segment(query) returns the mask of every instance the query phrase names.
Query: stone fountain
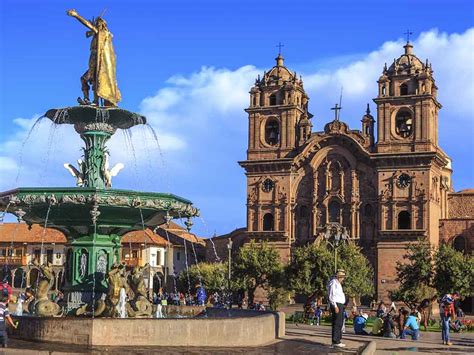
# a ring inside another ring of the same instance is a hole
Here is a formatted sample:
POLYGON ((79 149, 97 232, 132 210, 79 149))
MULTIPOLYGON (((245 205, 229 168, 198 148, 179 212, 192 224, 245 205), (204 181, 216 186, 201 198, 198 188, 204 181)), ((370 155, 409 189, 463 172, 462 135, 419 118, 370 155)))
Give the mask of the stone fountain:
MULTIPOLYGON (((178 217, 191 218, 200 214, 189 200, 167 193, 154 193, 112 189, 112 178, 124 165, 118 164, 109 170, 109 153, 105 144, 118 129, 129 129, 137 125, 146 124, 146 117, 117 107, 115 103, 120 97, 115 78, 115 56, 113 52, 99 54, 102 49, 112 47, 99 42, 110 33, 99 19, 94 24, 85 20, 88 27, 97 32, 95 41, 98 53, 90 53, 96 60, 95 68, 90 67, 88 71, 95 72, 97 77, 88 79, 93 85, 95 103, 88 101, 88 92, 84 92, 84 99, 78 99, 81 105, 49 110, 43 115, 48 118, 55 124, 71 124, 84 142, 83 157, 76 168, 69 163, 64 165, 76 179, 76 187, 22 188, 0 193, 0 209, 13 214, 29 225, 38 224, 62 231, 67 237, 65 275, 65 294, 67 301, 65 312, 69 313, 85 304, 101 298, 107 291, 107 274, 113 265, 120 262, 121 236, 131 230, 157 226, 178 217), (111 73, 110 77, 102 77, 111 73)), ((68 14, 83 20, 73 9, 68 14)))
POLYGON ((134 268, 129 286, 133 294, 131 302, 124 303, 124 289, 127 283, 120 260, 121 237, 128 231, 155 227, 176 218, 187 218, 186 226, 190 226, 192 217, 198 216, 199 212, 190 201, 172 194, 112 189, 112 179, 124 165, 118 164, 109 169, 109 153, 105 144, 118 129, 128 129, 147 122, 144 116, 116 107, 121 97, 115 77, 115 56, 111 40, 112 36, 104 19, 100 16, 92 23, 79 16, 75 10, 68 10, 68 15, 74 17, 89 29, 88 34, 93 37, 88 71, 81 77, 84 98, 78 98, 79 105, 49 110, 43 115, 56 124, 71 124, 84 142, 83 155, 77 167, 70 164, 63 165, 76 179, 76 187, 24 187, 0 193, 0 209, 17 216, 19 220, 30 225, 37 224, 62 231, 67 236, 64 292, 66 300, 63 309, 48 299, 51 275, 49 264, 38 265, 42 275, 35 288, 35 300, 28 307, 31 317, 20 318, 20 326, 12 335, 17 338, 94 346, 144 346, 148 345, 191 346, 244 346, 265 344, 284 334, 284 316, 276 312, 264 312, 208 309, 202 316, 184 319, 135 319, 151 315, 152 307, 146 296, 141 268, 134 268), (93 103, 89 99, 90 85, 94 94, 93 103), (121 319, 126 313, 128 318, 121 319), (66 317, 72 315, 84 317, 66 317))

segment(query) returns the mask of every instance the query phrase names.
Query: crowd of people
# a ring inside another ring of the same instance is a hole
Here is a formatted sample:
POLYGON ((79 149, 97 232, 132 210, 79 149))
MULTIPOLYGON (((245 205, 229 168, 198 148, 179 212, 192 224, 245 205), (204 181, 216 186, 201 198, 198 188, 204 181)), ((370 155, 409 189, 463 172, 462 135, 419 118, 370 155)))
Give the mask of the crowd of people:
MULTIPOLYGON (((460 296, 458 292, 446 294, 440 298, 434 296, 423 300, 416 306, 409 309, 403 306, 398 309, 393 301, 389 308, 381 301, 376 308, 371 331, 367 329, 369 316, 366 312, 359 310, 354 306, 352 310, 354 333, 358 335, 367 335, 378 336, 395 339, 407 339, 418 340, 420 336, 420 326, 426 331, 433 321, 432 316, 433 308, 439 306, 439 310, 442 341, 444 345, 452 345, 450 338, 450 330, 462 331, 462 322, 458 319, 464 316, 459 304, 460 296)), ((332 319, 332 346, 337 347, 346 347, 341 341, 342 335, 345 331, 345 322, 349 317, 346 310, 347 301, 342 288, 346 273, 342 270, 338 270, 327 286, 328 296, 328 304, 332 319)), ((325 311, 313 301, 309 307, 312 314, 309 323, 319 325, 325 311)))
POLYGON ((450 338, 450 330, 460 331, 462 326, 459 318, 463 316, 462 308, 454 306, 459 298, 459 293, 445 294, 440 300, 435 297, 429 298, 422 300, 418 306, 410 309, 401 306, 398 310, 393 303, 389 310, 388 310, 382 301, 377 308, 371 331, 370 333, 365 329, 368 315, 360 311, 354 317, 354 333, 360 335, 372 335, 393 338, 405 339, 409 337, 413 340, 418 340, 420 336, 420 329, 422 326, 426 332, 431 322, 431 310, 437 303, 439 304, 442 334, 442 340, 444 345, 452 345, 450 338))

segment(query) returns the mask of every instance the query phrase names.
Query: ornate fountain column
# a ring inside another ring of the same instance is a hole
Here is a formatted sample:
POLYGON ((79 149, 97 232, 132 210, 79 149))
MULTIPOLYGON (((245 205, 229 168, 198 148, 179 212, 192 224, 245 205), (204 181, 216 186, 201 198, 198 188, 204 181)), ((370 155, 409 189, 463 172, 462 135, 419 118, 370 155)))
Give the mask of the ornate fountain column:
POLYGON ((85 143, 84 178, 84 187, 94 187, 102 189, 106 187, 104 174, 106 149, 105 144, 112 135, 108 133, 99 131, 86 131, 81 134, 81 137, 85 143))

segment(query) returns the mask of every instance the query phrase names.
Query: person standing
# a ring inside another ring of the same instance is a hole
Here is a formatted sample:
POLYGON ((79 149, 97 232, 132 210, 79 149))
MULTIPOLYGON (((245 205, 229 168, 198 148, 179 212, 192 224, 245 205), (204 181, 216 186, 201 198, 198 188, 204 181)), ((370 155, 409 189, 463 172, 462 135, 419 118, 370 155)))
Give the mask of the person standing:
POLYGON ((449 327, 450 319, 455 317, 455 311, 454 304, 457 299, 459 299, 459 295, 456 291, 452 294, 447 294, 442 297, 440 301, 440 312, 442 327, 442 340, 444 345, 453 345, 450 341, 449 327))
POLYGON ((336 274, 330 281, 327 286, 328 296, 328 301, 330 306, 332 317, 332 346, 341 348, 347 346, 341 342, 344 312, 344 310, 346 299, 343 291, 342 284, 345 278, 345 270, 338 270, 336 274))
POLYGON ((204 288, 201 284, 197 284, 196 287, 197 290, 196 294, 197 302, 198 306, 205 306, 207 297, 206 292, 204 288))
POLYGON ((2 294, 0 297, 0 343, 3 348, 6 348, 8 343, 7 329, 6 325, 7 323, 11 326, 16 329, 18 325, 14 323, 9 313, 8 304, 9 298, 7 294, 2 294))
POLYGON ((432 304, 436 299, 438 297, 434 296, 431 299, 427 298, 423 299, 419 305, 417 310, 421 313, 424 330, 427 331, 427 328, 430 322, 430 316, 432 304))

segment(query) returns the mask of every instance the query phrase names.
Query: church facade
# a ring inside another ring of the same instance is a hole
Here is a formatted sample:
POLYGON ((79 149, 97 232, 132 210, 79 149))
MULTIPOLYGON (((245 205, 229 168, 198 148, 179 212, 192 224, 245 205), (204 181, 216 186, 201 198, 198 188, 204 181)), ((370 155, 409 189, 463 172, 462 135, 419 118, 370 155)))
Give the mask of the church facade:
MULTIPOLYGON (((377 108, 374 118, 368 107, 362 118, 360 129, 352 129, 338 117, 336 108, 336 118, 325 125, 323 132, 312 132, 312 116, 308 110, 309 97, 305 91, 302 79, 286 67, 282 56, 278 55, 275 66, 258 78, 250 91, 250 103, 247 109, 249 125, 247 159, 238 163, 245 169, 247 180, 247 228, 233 236, 240 241, 265 240, 277 248, 283 261, 288 261, 295 246, 313 242, 321 236, 328 224, 337 223, 342 226, 350 238, 360 245, 375 269, 377 299, 387 299, 389 290, 396 288, 396 263, 402 260, 408 244, 423 239, 436 246, 442 241, 447 242, 462 234, 466 249, 473 250, 474 213, 469 212, 459 220, 450 217, 450 210, 460 210, 448 204, 460 202, 461 198, 453 198, 451 160, 438 144, 438 114, 442 106, 437 99, 437 89, 431 64, 420 60, 413 52, 413 45, 407 42, 400 57, 389 66, 385 65, 378 81, 378 96, 373 99, 377 108)), ((474 206, 474 193, 466 190, 462 195, 469 206, 474 206)))

